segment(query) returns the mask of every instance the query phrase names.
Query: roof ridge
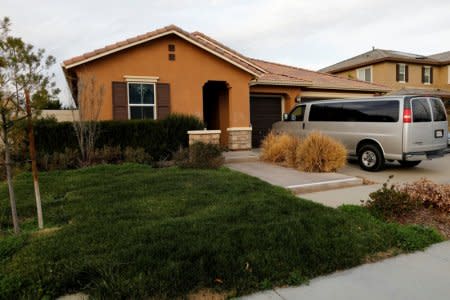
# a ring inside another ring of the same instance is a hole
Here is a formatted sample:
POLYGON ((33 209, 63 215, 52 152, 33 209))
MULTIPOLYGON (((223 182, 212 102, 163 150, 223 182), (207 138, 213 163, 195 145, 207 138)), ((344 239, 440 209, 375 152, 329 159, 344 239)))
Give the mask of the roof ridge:
POLYGON ((174 30, 186 35, 186 34, 190 34, 179 27, 173 24, 169 25, 165 26, 142 34, 136 35, 130 38, 124 39, 120 41, 113 43, 107 44, 106 46, 89 51, 82 54, 63 61, 63 64, 69 64, 73 61, 85 57, 92 55, 98 54, 105 51, 112 50, 113 48, 120 47, 133 42, 137 42, 137 41, 158 33, 162 33, 167 31, 174 30))
POLYGON ((240 59, 247 63, 251 64, 258 69, 262 71, 267 73, 268 71, 264 68, 255 64, 253 64, 251 58, 250 58, 231 48, 211 37, 199 31, 195 31, 191 33, 191 35, 197 38, 202 38, 206 40, 207 40, 207 42, 211 43, 220 48, 231 53, 231 54, 236 56, 240 59))
POLYGON ((362 53, 351 57, 343 60, 336 63, 320 69, 321 70, 323 70, 328 69, 341 64, 355 59, 369 54, 369 53, 377 51, 379 53, 383 53, 384 56, 384 51, 390 51, 388 50, 376 48, 373 48, 373 49, 362 53))

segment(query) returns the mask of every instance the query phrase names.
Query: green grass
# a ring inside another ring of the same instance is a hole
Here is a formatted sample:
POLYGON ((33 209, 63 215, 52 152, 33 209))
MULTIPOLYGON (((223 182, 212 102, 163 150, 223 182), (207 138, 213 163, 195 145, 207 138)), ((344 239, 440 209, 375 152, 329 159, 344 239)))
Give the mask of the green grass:
POLYGON ((60 229, 39 234, 31 231, 36 227, 35 210, 31 177, 29 173, 18 176, 15 181, 19 214, 26 232, 15 238, 4 230, 10 225, 6 185, 0 186, 0 222, 3 232, 0 238, 0 299, 53 297, 81 290, 98 298, 141 298, 149 296, 161 298, 179 296, 201 288, 234 291, 237 295, 283 284, 300 284, 312 277, 361 264, 367 256, 393 248, 409 251, 421 249, 442 239, 435 231, 421 227, 390 224, 372 217, 365 208, 349 206, 333 209, 297 198, 286 191, 245 175, 224 168, 217 171, 206 170, 152 169, 146 165, 128 165, 116 166, 107 165, 70 171, 42 173, 40 178, 46 226, 60 229))

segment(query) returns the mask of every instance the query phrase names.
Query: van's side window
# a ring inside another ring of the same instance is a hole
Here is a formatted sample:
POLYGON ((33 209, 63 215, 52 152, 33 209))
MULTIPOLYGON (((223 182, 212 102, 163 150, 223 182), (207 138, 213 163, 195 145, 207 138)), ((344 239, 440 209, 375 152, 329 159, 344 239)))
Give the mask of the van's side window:
POLYGON ((445 109, 440 100, 436 99, 430 99, 432 108, 433 116, 433 120, 436 121, 445 121, 447 120, 446 116, 445 109))
POLYGON ((346 122, 398 122, 399 118, 399 101, 361 101, 357 102, 350 102, 313 104, 311 105, 309 121, 323 121, 346 122))
POLYGON ((340 103, 323 103, 321 104, 312 104, 310 108, 309 119, 309 121, 343 121, 342 116, 342 104, 340 103))
POLYGON ((412 102, 413 118, 413 122, 417 123, 424 122, 431 122, 431 114, 429 105, 427 99, 413 99, 412 102))
POLYGON ((304 121, 305 107, 307 106, 303 105, 300 105, 293 110, 290 115, 290 120, 293 121, 304 121))

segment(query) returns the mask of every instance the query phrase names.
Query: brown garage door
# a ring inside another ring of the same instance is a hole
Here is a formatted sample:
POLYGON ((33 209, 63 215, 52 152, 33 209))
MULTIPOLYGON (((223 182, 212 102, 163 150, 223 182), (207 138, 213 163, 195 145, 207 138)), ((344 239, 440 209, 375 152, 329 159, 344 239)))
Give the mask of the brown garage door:
POLYGON ((259 147, 262 140, 267 135, 271 128, 272 124, 276 122, 281 120, 281 96, 260 96, 250 95, 250 119, 252 127, 252 147, 259 147))

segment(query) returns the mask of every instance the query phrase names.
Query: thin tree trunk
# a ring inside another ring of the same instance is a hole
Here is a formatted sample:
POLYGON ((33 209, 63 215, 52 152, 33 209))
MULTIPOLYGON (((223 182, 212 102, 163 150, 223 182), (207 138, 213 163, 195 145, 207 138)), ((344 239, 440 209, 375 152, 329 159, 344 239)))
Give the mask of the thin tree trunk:
POLYGON ((28 90, 25 90, 26 106, 28 121, 29 145, 29 149, 32 166, 32 174, 35 194, 37 213, 38 221, 38 225, 39 229, 43 229, 44 225, 42 209, 42 205, 41 201, 39 184, 38 177, 38 172, 36 160, 36 155, 35 142, 31 114, 30 98, 28 90))
POLYGON ((10 202, 14 232, 15 234, 19 234, 20 230, 18 218, 16 205, 16 201, 12 179, 11 163, 10 152, 10 147, 8 139, 8 131, 6 118, 4 114, 2 114, 2 126, 5 154, 5 163, 7 182, 9 194, 10 202))

